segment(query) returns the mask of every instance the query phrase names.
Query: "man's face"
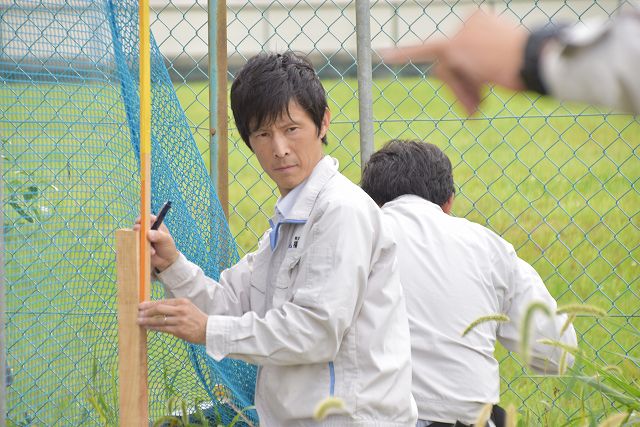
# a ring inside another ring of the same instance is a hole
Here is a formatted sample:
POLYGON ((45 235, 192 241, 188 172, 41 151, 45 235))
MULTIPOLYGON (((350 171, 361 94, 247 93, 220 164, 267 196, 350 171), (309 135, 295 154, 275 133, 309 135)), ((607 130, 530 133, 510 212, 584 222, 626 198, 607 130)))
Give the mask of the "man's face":
POLYGON ((325 135, 328 129, 330 116, 329 109, 325 112, 319 132, 311 118, 293 99, 289 104, 289 114, 285 111, 274 123, 262 126, 254 131, 249 136, 249 143, 262 168, 276 184, 283 197, 296 186, 309 177, 317 163, 322 159, 323 155, 321 138, 325 135))

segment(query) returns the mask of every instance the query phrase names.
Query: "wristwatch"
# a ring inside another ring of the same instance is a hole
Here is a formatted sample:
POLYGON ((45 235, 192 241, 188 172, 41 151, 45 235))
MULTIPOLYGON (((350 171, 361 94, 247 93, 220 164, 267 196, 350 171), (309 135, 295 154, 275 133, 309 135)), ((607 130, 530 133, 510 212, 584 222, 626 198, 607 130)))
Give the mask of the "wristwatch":
POLYGON ((544 95, 548 93, 540 72, 540 59, 543 48, 547 41, 557 38, 559 34, 566 26, 559 26, 554 25, 541 28, 532 32, 527 40, 524 51, 524 59, 522 68, 519 73, 525 86, 528 90, 537 92, 544 95))

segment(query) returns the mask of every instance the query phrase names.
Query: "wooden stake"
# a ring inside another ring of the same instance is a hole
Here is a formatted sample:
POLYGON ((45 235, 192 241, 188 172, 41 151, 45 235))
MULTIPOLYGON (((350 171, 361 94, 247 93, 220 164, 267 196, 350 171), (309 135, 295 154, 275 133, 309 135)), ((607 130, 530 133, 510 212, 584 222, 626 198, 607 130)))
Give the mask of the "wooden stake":
POLYGON ((120 426, 143 427, 148 427, 149 423, 148 411, 147 356, 147 334, 145 329, 137 325, 140 283, 139 278, 140 263, 139 240, 139 232, 127 229, 116 230, 116 259, 118 292, 117 296, 118 310, 119 366, 119 382, 120 426))

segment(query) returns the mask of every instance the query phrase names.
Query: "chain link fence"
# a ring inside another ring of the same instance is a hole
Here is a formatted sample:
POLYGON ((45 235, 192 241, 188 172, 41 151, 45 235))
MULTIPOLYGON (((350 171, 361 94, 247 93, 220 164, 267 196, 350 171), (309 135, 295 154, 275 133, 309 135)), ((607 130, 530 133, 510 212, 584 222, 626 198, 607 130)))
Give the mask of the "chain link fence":
MULTIPOLYGON (((625 1, 517 1, 503 2, 386 0, 370 2, 372 58, 373 123, 376 149, 391 138, 421 139, 439 145, 452 160, 458 193, 453 213, 489 227, 512 243, 521 257, 534 266, 560 304, 579 302, 595 305, 608 311, 607 321, 579 317, 575 322, 582 348, 590 350, 595 360, 608 361, 612 353, 638 354, 639 345, 634 338, 640 329, 639 257, 640 198, 638 194, 640 126, 636 118, 579 105, 564 104, 532 94, 515 94, 497 89, 487 89, 480 113, 469 119, 442 83, 429 77, 429 68, 413 66, 390 67, 381 62, 374 49, 451 35, 470 12, 479 5, 495 10, 531 30, 551 22, 584 23, 605 20, 627 5, 625 1)), ((328 93, 333 117, 327 153, 339 159, 342 173, 359 183, 360 169, 357 40, 356 1, 323 0, 240 1, 228 1, 228 32, 229 80, 248 57, 263 50, 278 51, 289 49, 309 54, 328 93)), ((230 225, 242 255, 254 249, 272 214, 278 194, 230 123, 229 128, 229 171, 230 225)), ((584 399, 560 380, 532 377, 517 356, 500 348, 497 355, 501 362, 503 403, 512 403, 551 426, 548 416, 556 410, 570 418, 577 414, 584 399)), ((204 103, 194 101, 205 88, 188 80, 190 73, 202 73, 196 54, 193 68, 180 72, 176 90, 189 93, 183 105, 196 133, 206 133, 204 103)), ((188 41, 176 59, 189 55, 188 41)), ((194 20, 183 15, 182 25, 193 25, 194 20)), ((200 30, 198 38, 204 43, 206 31, 200 30)), ((203 136, 202 151, 208 149, 203 136)))
MULTIPOLYGON (((370 2, 370 29, 372 49, 372 80, 374 145, 377 149, 390 138, 416 138, 439 145, 453 161, 457 193, 454 214, 488 226, 513 244, 520 256, 534 266, 560 304, 582 302, 605 308, 608 319, 578 318, 575 323, 581 345, 597 360, 608 361, 611 354, 638 355, 640 345, 635 338, 640 330, 640 245, 640 198, 637 187, 640 179, 640 125, 635 118, 580 105, 564 104, 532 94, 519 94, 488 88, 480 113, 468 119, 447 89, 429 76, 429 68, 412 66, 390 67, 381 62, 374 49, 450 35, 478 4, 497 10, 531 29, 549 22, 571 22, 607 19, 628 3, 624 1, 517 1, 501 2, 386 0, 370 2)), ((357 48, 356 1, 316 0, 231 0, 227 1, 229 80, 249 56, 264 50, 296 50, 310 55, 328 93, 332 117, 327 153, 339 159, 341 172, 356 183, 360 177, 360 140, 357 48)), ((210 166, 209 92, 207 3, 201 0, 152 0, 152 30, 205 163, 210 166)), ((268 225, 278 193, 229 122, 229 222, 241 255, 253 250, 268 225)), ((512 403, 548 425, 555 424, 546 417, 555 408, 569 418, 582 410, 583 397, 562 380, 532 377, 518 357, 499 348, 502 377, 502 402, 512 403)), ((65 411, 64 400, 49 411, 65 411)), ((24 372, 37 380, 42 371, 24 372)), ((74 339, 73 325, 69 325, 69 339, 74 339)), ((0 19, 7 7, 0 6, 0 19)), ((66 292, 47 288, 53 294, 66 292)), ((61 172, 70 167, 61 163, 61 172)), ((57 369, 54 365, 37 369, 57 369)))

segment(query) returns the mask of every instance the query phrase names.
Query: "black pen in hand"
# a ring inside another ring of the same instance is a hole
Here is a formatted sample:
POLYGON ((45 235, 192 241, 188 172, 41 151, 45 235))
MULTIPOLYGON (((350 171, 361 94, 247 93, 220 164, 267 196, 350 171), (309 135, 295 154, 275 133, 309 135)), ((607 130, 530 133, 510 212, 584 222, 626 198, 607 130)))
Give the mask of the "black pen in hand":
POLYGON ((164 219, 167 213, 171 207, 171 201, 167 201, 162 207, 155 221, 151 226, 151 230, 157 230, 160 226, 164 219))

